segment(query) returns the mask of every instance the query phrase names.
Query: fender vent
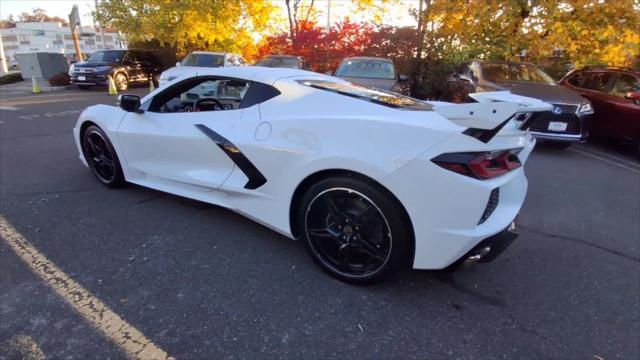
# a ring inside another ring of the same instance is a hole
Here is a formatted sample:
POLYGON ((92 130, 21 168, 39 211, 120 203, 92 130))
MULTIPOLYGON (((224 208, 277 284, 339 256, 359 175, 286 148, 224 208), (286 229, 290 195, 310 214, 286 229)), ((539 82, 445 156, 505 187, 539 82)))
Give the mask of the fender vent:
POLYGON ((485 209, 478 223, 478 225, 479 225, 485 222, 492 214, 495 210, 498 205, 499 201, 499 196, 500 192, 499 188, 496 188, 491 191, 489 199, 485 209))

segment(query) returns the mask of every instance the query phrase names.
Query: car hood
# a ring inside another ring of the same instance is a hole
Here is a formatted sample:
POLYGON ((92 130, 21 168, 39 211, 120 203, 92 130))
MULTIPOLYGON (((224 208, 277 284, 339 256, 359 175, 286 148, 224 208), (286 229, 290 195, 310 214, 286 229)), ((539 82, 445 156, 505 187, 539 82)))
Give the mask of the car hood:
POLYGON ((578 93, 563 87, 555 85, 528 83, 499 83, 501 84, 496 84, 499 90, 507 90, 514 94, 535 98, 550 103, 570 104, 579 105, 582 101, 582 97, 578 93))
POLYGON ((368 87, 376 88, 382 90, 391 91, 396 83, 396 79, 386 79, 364 78, 359 77, 337 76, 345 80, 368 87))
POLYGON ((175 78, 195 72, 198 67, 186 66, 181 66, 177 67, 173 67, 166 70, 161 74, 161 78, 164 79, 171 77, 171 78, 175 78))
POLYGON ((74 64, 74 68, 92 68, 104 66, 110 66, 114 67, 119 65, 117 63, 99 62, 79 62, 74 64))

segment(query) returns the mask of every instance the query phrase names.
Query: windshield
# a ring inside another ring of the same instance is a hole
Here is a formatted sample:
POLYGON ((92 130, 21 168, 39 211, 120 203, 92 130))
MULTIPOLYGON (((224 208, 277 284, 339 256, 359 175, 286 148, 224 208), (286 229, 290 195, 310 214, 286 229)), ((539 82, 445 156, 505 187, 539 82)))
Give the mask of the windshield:
POLYGON ((303 85, 327 91, 372 102, 381 105, 396 108, 411 110, 432 110, 432 106, 428 104, 413 98, 396 93, 379 90, 347 82, 341 83, 319 80, 302 80, 297 81, 303 85))
POLYGON ((530 64, 498 64, 485 63, 481 64, 482 74, 485 80, 496 83, 507 82, 517 82, 538 83, 542 84, 555 85, 555 81, 543 71, 536 67, 530 64))
POLYGON ((190 54, 182 61, 181 65, 184 66, 210 67, 224 67, 224 55, 214 54, 190 54))
POLYGON ((358 60, 347 60, 342 62, 335 75, 341 77, 356 77, 380 79, 386 79, 390 80, 395 79, 395 72, 393 63, 386 61, 358 60))
POLYGON ((86 61, 90 63, 119 63, 123 57, 124 51, 99 51, 92 54, 86 61))
POLYGON ((290 68, 297 69, 301 68, 301 62, 298 58, 292 57, 265 57, 256 63, 255 66, 259 66, 277 68, 290 68))

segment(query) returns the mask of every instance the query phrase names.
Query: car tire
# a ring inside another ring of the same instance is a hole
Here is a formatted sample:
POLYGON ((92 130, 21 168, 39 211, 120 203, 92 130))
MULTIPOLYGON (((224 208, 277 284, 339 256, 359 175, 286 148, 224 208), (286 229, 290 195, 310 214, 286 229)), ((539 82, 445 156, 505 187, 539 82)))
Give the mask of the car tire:
POLYGON ((547 141, 544 143, 548 146, 547 147, 558 150, 562 150, 566 149, 570 147, 572 143, 567 141, 547 141))
POLYGON ((92 87, 89 85, 78 85, 78 88, 81 90, 88 90, 92 87))
POLYGON ((309 255, 322 269, 332 276, 344 282, 359 285, 365 285, 381 281, 407 262, 413 240, 411 226, 399 202, 387 191, 378 184, 348 176, 341 176, 324 179, 310 187, 303 196, 298 207, 297 216, 297 227, 300 231, 300 236, 309 255))
POLYGON ((113 188, 122 186, 125 182, 121 165, 115 149, 105 133, 98 127, 93 125, 87 127, 82 134, 82 148, 83 154, 90 168, 96 177, 103 185, 113 188))
POLYGON ((115 86, 118 91, 126 91, 128 88, 128 79, 127 77, 124 73, 120 72, 115 74, 114 78, 114 82, 115 86))

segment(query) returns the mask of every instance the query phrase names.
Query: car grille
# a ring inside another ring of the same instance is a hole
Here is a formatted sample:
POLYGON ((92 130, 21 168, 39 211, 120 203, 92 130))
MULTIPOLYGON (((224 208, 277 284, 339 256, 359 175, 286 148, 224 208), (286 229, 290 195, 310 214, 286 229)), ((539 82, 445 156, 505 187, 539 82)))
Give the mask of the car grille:
POLYGON ((499 196, 500 192, 499 188, 496 188, 491 191, 489 199, 485 209, 480 220, 479 219, 478 225, 479 225, 485 222, 491 215, 494 212, 498 205, 499 201, 499 196))
POLYGON ((552 104, 553 106, 561 109, 561 113, 557 115, 550 111, 534 113, 526 124, 523 129, 535 132, 558 134, 563 134, 580 135, 580 121, 578 117, 575 113, 578 107, 574 105, 564 105, 552 104), (550 122, 563 122, 567 123, 566 131, 561 132, 548 130, 550 122))

